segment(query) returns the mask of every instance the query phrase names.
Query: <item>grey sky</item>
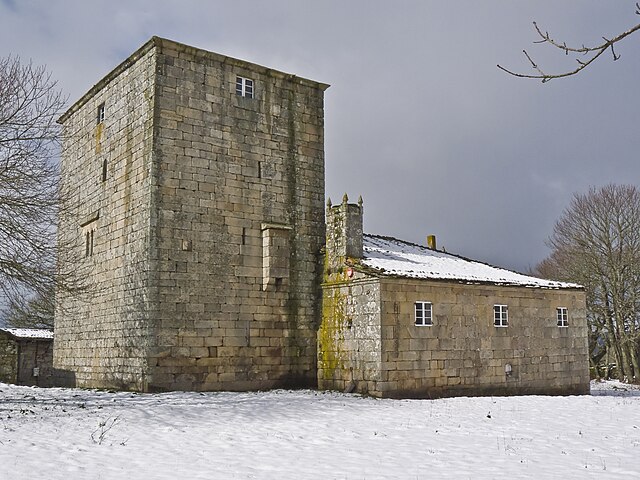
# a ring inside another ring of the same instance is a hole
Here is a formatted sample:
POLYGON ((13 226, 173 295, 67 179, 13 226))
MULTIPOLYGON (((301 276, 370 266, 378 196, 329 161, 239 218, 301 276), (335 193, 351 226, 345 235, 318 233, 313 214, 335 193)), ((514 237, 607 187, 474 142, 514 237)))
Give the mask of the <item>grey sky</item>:
POLYGON ((614 63, 608 55, 579 76, 546 84, 513 78, 496 69, 496 63, 524 72, 530 69, 521 52, 524 47, 545 67, 572 68, 575 61, 544 46, 534 45, 533 20, 566 43, 591 44, 638 23, 633 1, 606 2, 591 0, 516 2, 511 0, 461 1, 303 1, 299 0, 241 1, 63 1, 0 0, 0 56, 12 54, 46 65, 73 102, 150 37, 157 35, 331 84, 326 93, 326 191, 337 202, 346 190, 354 201, 361 193, 365 202, 365 231, 422 243, 431 232, 448 251, 523 271, 548 255, 544 242, 573 192, 608 183, 635 183, 640 170, 638 129, 640 61, 638 53, 640 36, 631 37, 616 48, 622 58, 614 63))

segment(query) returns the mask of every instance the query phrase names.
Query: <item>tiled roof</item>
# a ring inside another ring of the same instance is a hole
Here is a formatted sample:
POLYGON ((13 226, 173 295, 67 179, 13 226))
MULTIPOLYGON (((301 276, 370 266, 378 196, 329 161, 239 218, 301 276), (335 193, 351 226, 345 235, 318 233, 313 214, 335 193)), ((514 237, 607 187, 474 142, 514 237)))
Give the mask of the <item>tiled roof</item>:
POLYGON ((0 332, 1 331, 5 332, 17 338, 24 339, 53 339, 53 331, 45 329, 36 329, 14 328, 0 328, 0 332))
POLYGON ((374 270, 383 275, 423 279, 435 279, 456 281, 466 283, 485 283, 555 289, 574 288, 581 288, 580 285, 536 278, 441 251, 432 249, 393 238, 365 234, 363 240, 364 246, 363 265, 374 270))

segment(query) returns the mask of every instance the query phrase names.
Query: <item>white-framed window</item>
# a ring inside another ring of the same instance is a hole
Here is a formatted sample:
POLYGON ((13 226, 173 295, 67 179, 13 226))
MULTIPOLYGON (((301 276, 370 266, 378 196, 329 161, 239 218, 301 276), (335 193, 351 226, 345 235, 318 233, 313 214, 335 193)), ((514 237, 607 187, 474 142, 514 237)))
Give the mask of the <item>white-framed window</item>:
POLYGON ((568 327, 568 309, 565 307, 557 307, 556 311, 557 315, 557 326, 560 327, 568 327))
POLYGON ((99 124, 103 122, 105 118, 105 103, 102 103, 98 106, 96 120, 96 124, 99 124))
POLYGON ((424 301, 416 301, 415 304, 415 326, 432 326, 432 303, 424 301))
POLYGON ((494 307, 494 326, 499 327, 508 327, 508 305, 495 304, 494 307))
POLYGON ((254 98, 254 81, 245 77, 237 76, 236 79, 236 95, 248 98, 254 98))

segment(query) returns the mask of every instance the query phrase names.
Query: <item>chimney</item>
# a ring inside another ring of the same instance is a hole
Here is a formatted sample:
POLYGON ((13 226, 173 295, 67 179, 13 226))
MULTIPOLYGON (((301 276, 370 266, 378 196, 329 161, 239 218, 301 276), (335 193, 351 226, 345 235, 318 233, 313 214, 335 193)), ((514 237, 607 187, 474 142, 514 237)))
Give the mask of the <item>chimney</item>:
POLYGON ((428 235, 427 238, 427 247, 433 250, 437 250, 436 236, 434 235, 428 235))

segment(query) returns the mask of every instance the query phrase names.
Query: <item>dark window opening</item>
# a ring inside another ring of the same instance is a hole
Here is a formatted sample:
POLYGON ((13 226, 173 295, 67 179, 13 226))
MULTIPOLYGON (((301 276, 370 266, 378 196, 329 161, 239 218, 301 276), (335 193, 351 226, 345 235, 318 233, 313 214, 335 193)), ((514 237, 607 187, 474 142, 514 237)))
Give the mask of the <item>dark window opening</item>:
POLYGON ((93 256, 94 250, 94 230, 90 230, 92 231, 87 231, 85 234, 85 257, 93 256))
POLYGON ((102 182, 105 182, 107 179, 107 159, 103 160, 102 171, 102 182))

